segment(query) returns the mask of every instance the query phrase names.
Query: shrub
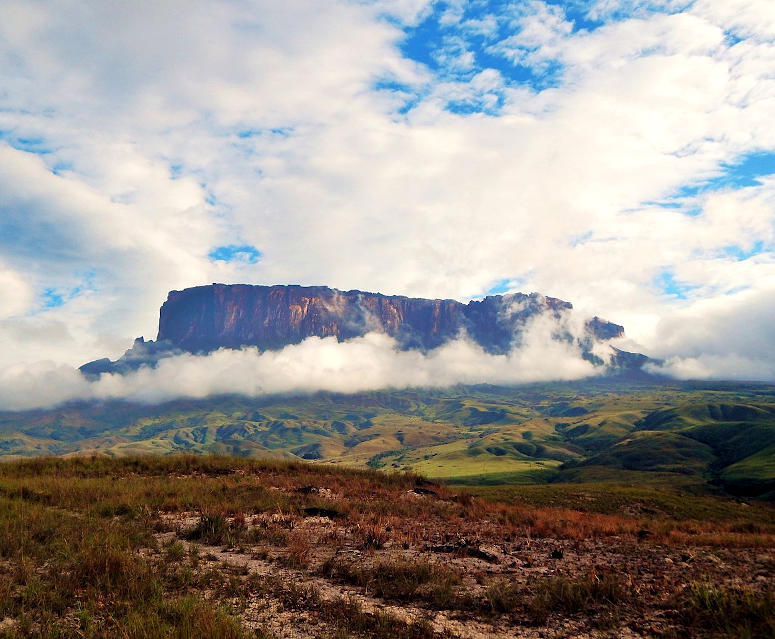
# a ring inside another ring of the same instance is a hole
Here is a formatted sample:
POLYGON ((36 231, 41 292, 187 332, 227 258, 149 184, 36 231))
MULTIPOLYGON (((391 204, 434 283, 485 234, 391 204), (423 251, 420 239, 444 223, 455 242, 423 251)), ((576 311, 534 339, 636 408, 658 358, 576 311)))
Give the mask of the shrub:
POLYGON ((228 547, 233 547, 239 543, 246 529, 245 518, 236 518, 230 523, 222 513, 208 513, 204 512, 201 516, 199 521, 193 529, 188 534, 189 539, 196 540, 206 545, 224 545, 228 547))
POLYGON ((708 580, 694 581, 687 590, 687 596, 681 611, 682 616, 692 620, 693 625, 724 632, 726 636, 743 638, 760 637, 775 637, 775 592, 771 589, 764 592, 756 592, 740 588, 726 588, 715 584, 708 580))
POLYGON ((459 574, 444 566, 423 561, 389 560, 379 560, 371 565, 352 564, 330 560, 321 567, 321 571, 328 576, 365 588, 368 594, 377 597, 406 601, 421 599, 432 603, 438 607, 446 607, 451 603, 453 596, 452 588, 461 582, 459 574))
POLYGON ((575 580, 562 576, 544 579, 538 583, 535 594, 528 607, 529 612, 534 622, 543 624, 552 612, 557 612, 565 614, 574 614, 598 606, 611 606, 627 599, 628 595, 620 579, 614 575, 592 571, 581 579, 575 580))

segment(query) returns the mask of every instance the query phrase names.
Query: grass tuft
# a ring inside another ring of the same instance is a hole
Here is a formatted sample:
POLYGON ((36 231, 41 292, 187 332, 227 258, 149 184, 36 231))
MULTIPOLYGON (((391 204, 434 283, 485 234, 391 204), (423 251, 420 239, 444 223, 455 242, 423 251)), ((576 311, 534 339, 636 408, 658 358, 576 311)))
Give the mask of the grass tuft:
POLYGON ((691 620, 693 626, 724 632, 725 636, 743 639, 763 637, 775 637, 775 590, 771 589, 763 592, 757 592, 741 588, 719 586, 708 580, 702 580, 691 583, 688 589, 688 593, 681 610, 681 615, 691 620))

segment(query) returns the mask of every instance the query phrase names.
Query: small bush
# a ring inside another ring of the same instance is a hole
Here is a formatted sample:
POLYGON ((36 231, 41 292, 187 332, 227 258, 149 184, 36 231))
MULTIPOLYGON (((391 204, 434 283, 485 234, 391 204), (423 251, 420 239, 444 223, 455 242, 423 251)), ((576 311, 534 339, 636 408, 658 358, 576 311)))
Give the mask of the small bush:
POLYGON ((623 601, 628 597, 623 585, 619 578, 611 574, 601 574, 593 570, 584 578, 577 580, 572 580, 566 577, 557 577, 545 579, 538 583, 535 595, 529 604, 528 609, 533 621, 537 623, 544 623, 552 612, 567 614, 572 614, 584 611, 588 611, 595 606, 610 606, 623 601))
POLYGON ((522 607, 524 600, 524 590, 516 583, 505 580, 500 580, 491 584, 485 589, 483 597, 484 603, 488 612, 495 613, 503 613, 512 614, 522 607))
POLYGON ((725 588, 705 580, 693 582, 688 589, 688 594, 681 611, 682 616, 692 620, 693 625, 723 632, 730 637, 750 638, 755 637, 775 637, 775 591, 771 590, 759 593, 739 588, 725 588))
POLYGON ((310 543, 307 539, 300 535, 294 535, 291 539, 288 545, 288 553, 286 557, 286 565, 292 568, 299 569, 308 567, 312 550, 310 543))
POLYGON ((167 562, 172 563, 180 562, 186 556, 186 549, 180 541, 175 540, 168 544, 164 549, 164 557, 167 562))
POLYGON ((432 639, 436 637, 431 624, 428 620, 423 619, 411 622, 406 622, 389 613, 378 611, 373 614, 366 614, 356 600, 340 597, 320 604, 320 617, 338 629, 337 637, 365 636, 374 639, 432 639))
POLYGON ((202 513, 199 521, 195 527, 188 534, 189 539, 196 540, 206 545, 224 545, 228 547, 233 547, 239 544, 246 530, 246 526, 244 518, 236 518, 230 523, 222 513, 202 513))
POLYGON ((120 628, 115 628, 116 635, 130 639, 156 639, 160 637, 167 639, 189 639, 193 637, 205 639, 248 639, 249 635, 240 625, 238 621, 221 606, 215 606, 196 597, 187 597, 170 601, 156 609, 135 612, 128 617, 120 628))
POLYGON ((453 587, 461 582, 460 575, 448 568, 440 565, 422 561, 415 562, 400 560, 380 560, 371 565, 351 564, 330 560, 321 567, 321 571, 328 576, 365 588, 368 594, 377 597, 406 601, 421 599, 440 607, 448 607, 453 599, 453 587))
POLYGON ((359 528, 357 533, 361 541, 360 545, 363 550, 381 550, 390 537, 388 533, 381 526, 375 525, 369 525, 362 528, 359 528))

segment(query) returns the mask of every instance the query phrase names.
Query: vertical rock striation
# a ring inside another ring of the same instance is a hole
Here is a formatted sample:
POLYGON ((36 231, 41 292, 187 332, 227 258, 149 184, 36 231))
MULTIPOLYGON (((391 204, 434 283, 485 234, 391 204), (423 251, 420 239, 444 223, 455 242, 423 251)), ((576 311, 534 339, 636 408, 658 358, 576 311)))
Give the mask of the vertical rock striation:
MULTIPOLYGON (((569 302, 536 294, 495 295, 466 304, 453 300, 413 298, 364 292, 356 290, 345 292, 325 287, 227 285, 215 284, 171 292, 161 308, 158 339, 188 352, 207 352, 221 347, 236 348, 248 345, 266 349, 274 349, 300 342, 310 336, 334 336, 341 341, 376 331, 385 333, 395 338, 403 349, 432 349, 464 333, 490 352, 507 352, 518 339, 525 322, 536 315, 546 313, 559 317, 562 312, 573 308, 569 302)), ((605 339, 621 335, 623 327, 596 318, 587 324, 591 336, 605 339)))
MULTIPOLYGON (((573 307, 570 303, 535 293, 496 295, 465 303, 449 299, 431 299, 391 296, 355 290, 343 291, 321 286, 278 285, 274 286, 214 284, 171 291, 161 308, 157 341, 146 342, 141 338, 117 361, 102 359, 83 365, 80 370, 92 379, 103 373, 124 373, 180 353, 207 353, 217 349, 250 346, 271 350, 298 343, 309 337, 335 337, 341 341, 361 336, 373 331, 385 333, 396 339, 400 348, 427 351, 464 335, 491 353, 505 353, 521 345, 525 326, 534 317, 545 316, 558 320, 573 307)), ((585 358, 596 364, 604 363, 592 353, 595 342, 623 336, 623 326, 595 317, 586 322, 582 335, 573 335, 556 323, 553 339, 577 342, 585 358)), ((636 370, 648 361, 647 357, 613 349, 612 365, 636 370)))

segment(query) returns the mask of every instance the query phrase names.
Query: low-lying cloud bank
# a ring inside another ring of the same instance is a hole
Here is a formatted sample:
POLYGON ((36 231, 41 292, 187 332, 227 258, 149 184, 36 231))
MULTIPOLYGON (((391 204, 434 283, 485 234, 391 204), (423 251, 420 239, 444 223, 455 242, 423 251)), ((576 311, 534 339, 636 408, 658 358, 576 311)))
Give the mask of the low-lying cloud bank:
MULTIPOLYGON (((538 318, 525 329, 519 347, 504 355, 490 354, 468 339, 461 338, 426 353, 399 350, 396 341, 384 334, 374 333, 340 343, 334 338, 310 338, 277 351, 260 351, 253 347, 236 350, 222 349, 207 355, 184 354, 161 360, 156 368, 142 368, 128 375, 104 374, 96 381, 90 383, 77 371, 68 366, 45 363, 11 367, 0 374, 0 409, 19 410, 50 407, 72 400, 123 399, 148 403, 157 403, 176 398, 201 398, 213 395, 234 393, 252 396, 275 394, 300 394, 322 391, 349 393, 388 388, 443 387, 459 384, 515 384, 541 381, 578 379, 600 373, 601 369, 584 360, 577 342, 555 340, 558 322, 538 318)), ((606 345, 599 345, 595 353, 604 356, 611 351, 606 345)))
MULTIPOLYGON (((390 388, 433 387, 487 383, 509 385, 545 381, 575 380, 603 373, 606 367, 593 365, 582 356, 581 341, 606 363, 612 353, 609 342, 590 343, 581 315, 573 310, 556 317, 548 313, 533 318, 515 338, 515 347, 508 353, 495 356, 464 336, 427 353, 400 350, 396 341, 378 331, 340 343, 334 338, 312 338, 276 351, 260 351, 256 348, 224 349, 205 355, 183 354, 160 360, 156 368, 143 368, 126 375, 104 374, 96 381, 89 381, 70 365, 48 362, 17 364, 0 372, 0 410, 22 410, 51 407, 71 401, 121 399, 146 403, 158 403, 177 398, 200 398, 222 394, 240 394, 254 397, 276 394, 304 394, 322 391, 349 393, 390 388)), ((681 379, 722 379, 772 382, 775 378, 775 325, 772 321, 775 290, 764 290, 700 301, 660 322, 650 349, 624 339, 612 342, 623 349, 641 351, 663 362, 645 366, 647 371, 681 379)))
POLYGON ((721 379, 771 382, 775 380, 775 323, 772 318, 775 307, 775 289, 757 291, 743 291, 737 294, 697 302, 688 308, 662 320, 658 326, 653 355, 664 360, 661 366, 646 366, 647 370, 681 379, 721 379))

